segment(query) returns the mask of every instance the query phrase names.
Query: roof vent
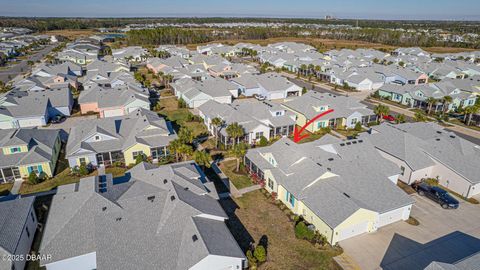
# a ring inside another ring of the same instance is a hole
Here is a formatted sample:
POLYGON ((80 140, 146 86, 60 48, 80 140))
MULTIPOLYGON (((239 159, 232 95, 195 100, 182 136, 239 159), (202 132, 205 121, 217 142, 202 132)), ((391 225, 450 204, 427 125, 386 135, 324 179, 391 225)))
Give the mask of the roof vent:
POLYGON ((440 141, 440 138, 436 138, 436 141, 440 141))
POLYGON ((148 200, 152 202, 154 201, 155 197, 156 196, 151 196, 147 197, 147 201, 148 200))
POLYGON ((198 237, 195 233, 192 237, 193 242, 196 242, 198 239, 198 237))
POLYGON ((116 218, 117 223, 118 222, 122 220, 122 217, 117 217, 119 218, 116 218))
POLYGON ((106 211, 107 207, 102 207, 102 211, 106 211))
POLYGON ((350 196, 346 193, 344 191, 343 195, 344 195, 348 198, 350 198, 350 196))
POLYGON ((327 168, 327 171, 331 171, 331 168, 327 168))
POLYGON ((358 143, 363 143, 363 140, 358 140, 358 143))
POLYGON ((163 181, 164 184, 167 184, 168 182, 167 178, 166 180, 165 178, 163 181))
POLYGON ((172 195, 170 198, 172 202, 173 201, 175 200, 175 196, 172 195))
POLYGON ((345 143, 340 143, 340 146, 345 146, 345 143))
POLYGON ((450 138, 456 138, 456 136, 452 135, 450 135, 450 138))
POLYGON ((351 145, 351 142, 346 142, 347 145, 351 145))
POLYGON ((322 164, 318 163, 316 163, 317 165, 322 166, 322 164))
POLYGON ((328 158, 328 161, 333 161, 335 159, 333 158, 328 158))
POLYGON ((436 133, 441 134, 442 134, 442 131, 436 131, 436 133))

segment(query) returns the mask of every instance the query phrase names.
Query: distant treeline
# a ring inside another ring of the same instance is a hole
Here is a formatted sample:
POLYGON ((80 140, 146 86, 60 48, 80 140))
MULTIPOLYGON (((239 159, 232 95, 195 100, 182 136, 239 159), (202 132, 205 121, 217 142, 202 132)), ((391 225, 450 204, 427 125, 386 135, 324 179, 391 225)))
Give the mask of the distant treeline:
MULTIPOLYGON (((182 44, 203 43, 218 40, 262 40, 270 38, 283 37, 291 37, 302 38, 306 37, 301 34, 306 29, 285 27, 283 28, 265 28, 257 27, 251 28, 229 29, 225 31, 212 30, 206 29, 162 27, 162 28, 138 30, 132 30, 127 33, 127 38, 123 41, 129 45, 148 45, 171 44, 182 44)), ((446 47, 451 47, 480 49, 480 41, 469 43, 445 41, 437 40, 434 36, 422 35, 411 33, 392 30, 368 28, 360 29, 339 29, 332 31, 312 31, 308 37, 313 38, 318 38, 342 40, 352 40, 369 42, 395 46, 446 47)))
POLYGON ((100 28, 123 27, 128 24, 167 23, 230 23, 253 22, 288 23, 311 24, 322 24, 345 25, 373 28, 383 28, 396 29, 400 28, 419 29, 441 29, 458 33, 480 33, 480 22, 470 21, 426 21, 390 20, 365 20, 343 19, 333 20, 298 18, 228 18, 222 17, 200 18, 142 18, 68 18, 16 17, 0 17, 0 27, 25 27, 37 31, 42 31, 62 29, 77 29, 100 28))
POLYGON ((129 24, 173 23, 204 23, 249 22, 272 22, 310 24, 328 24, 357 25, 362 28, 318 29, 290 25, 276 28, 259 27, 218 29, 208 28, 186 28, 163 27, 154 29, 138 30, 129 31, 125 42, 132 45, 182 44, 207 42, 215 40, 244 40, 251 39, 258 40, 279 37, 304 37, 306 31, 310 37, 344 40, 354 40, 378 43, 395 46, 417 46, 426 47, 439 46, 469 48, 480 49, 480 42, 478 38, 471 38, 466 42, 441 41, 436 35, 431 34, 402 31, 397 29, 435 30, 440 29, 458 34, 467 33, 475 33, 480 34, 480 22, 428 21, 392 21, 370 20, 339 20, 305 19, 253 18, 20 18, 0 17, 0 27, 10 26, 17 27, 24 27, 41 32, 49 30, 106 28, 123 27, 129 24))

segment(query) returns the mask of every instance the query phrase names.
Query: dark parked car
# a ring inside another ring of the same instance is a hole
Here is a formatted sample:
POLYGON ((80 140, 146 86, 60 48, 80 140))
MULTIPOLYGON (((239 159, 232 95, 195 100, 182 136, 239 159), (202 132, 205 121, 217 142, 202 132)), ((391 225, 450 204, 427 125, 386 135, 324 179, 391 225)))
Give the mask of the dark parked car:
POLYGON ((414 185, 414 187, 420 196, 425 196, 438 203, 445 209, 455 209, 459 207, 459 202, 448 193, 448 192, 441 188, 436 186, 431 186, 425 183, 421 183, 414 185))
POLYGON ((54 124, 61 123, 66 120, 66 117, 62 115, 57 115, 53 117, 50 122, 54 124))

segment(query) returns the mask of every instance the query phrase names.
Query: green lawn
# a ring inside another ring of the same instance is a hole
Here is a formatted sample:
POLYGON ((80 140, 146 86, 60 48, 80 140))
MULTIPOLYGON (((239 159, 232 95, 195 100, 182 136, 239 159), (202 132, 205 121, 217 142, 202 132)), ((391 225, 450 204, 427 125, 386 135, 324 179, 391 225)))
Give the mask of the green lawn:
POLYGON ((162 99, 159 101, 162 109, 158 112, 162 115, 168 120, 172 122, 174 126, 181 127, 187 127, 191 129, 195 137, 200 136, 198 135, 208 134, 208 131, 205 125, 200 121, 189 121, 188 119, 190 115, 192 115, 190 111, 186 108, 179 108, 177 100, 173 98, 169 98, 165 99, 162 99))
POLYGON ((334 249, 328 246, 323 249, 316 247, 308 241, 297 239, 294 233, 294 223, 273 203, 271 199, 267 199, 260 191, 255 191, 243 195, 242 197, 234 199, 238 207, 235 211, 235 218, 231 218, 228 222, 234 236, 242 248, 248 247, 248 242, 252 240, 256 243, 263 237, 268 239, 267 254, 268 259, 266 263, 262 264, 259 269, 320 269, 325 270, 332 269, 336 269, 332 258, 340 254, 342 250, 334 249))
POLYGON ((237 189, 241 189, 247 187, 252 186, 253 184, 250 178, 244 170, 245 169, 240 169, 238 173, 236 171, 235 173, 236 167, 236 163, 235 159, 230 161, 226 161, 221 163, 220 166, 221 170, 222 170, 237 189))

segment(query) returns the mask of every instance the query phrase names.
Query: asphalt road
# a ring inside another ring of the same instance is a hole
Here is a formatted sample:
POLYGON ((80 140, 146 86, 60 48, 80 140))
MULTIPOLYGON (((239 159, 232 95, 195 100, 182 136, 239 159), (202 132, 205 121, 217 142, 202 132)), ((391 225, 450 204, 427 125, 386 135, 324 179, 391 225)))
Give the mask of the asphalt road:
POLYGON ((54 47, 55 49, 55 44, 52 44, 47 46, 41 50, 31 55, 26 59, 21 61, 20 63, 16 64, 5 70, 0 71, 0 81, 7 82, 14 78, 18 75, 30 71, 31 67, 28 65, 28 61, 31 61, 35 62, 40 60, 44 58, 54 47), (9 79, 9 75, 10 77, 12 79, 9 79))

